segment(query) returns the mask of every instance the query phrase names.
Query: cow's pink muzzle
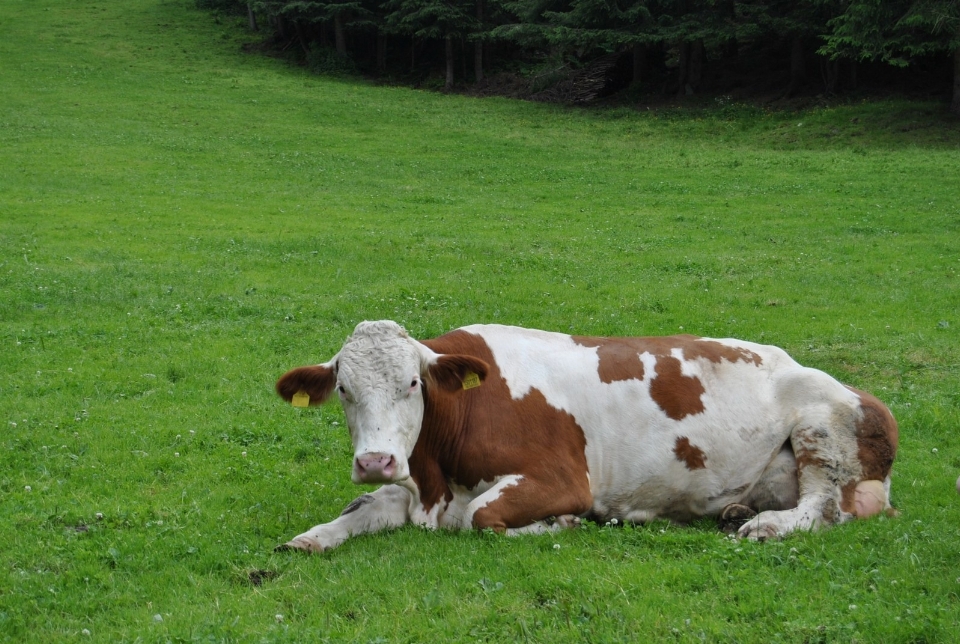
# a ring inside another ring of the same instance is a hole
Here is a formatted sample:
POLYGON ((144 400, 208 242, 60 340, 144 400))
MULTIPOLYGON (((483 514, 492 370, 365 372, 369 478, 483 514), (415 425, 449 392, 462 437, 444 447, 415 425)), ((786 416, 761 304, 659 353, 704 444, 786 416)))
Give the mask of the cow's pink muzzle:
POLYGON ((384 453, 375 452, 373 453, 365 453, 355 458, 354 465, 354 469, 358 479, 364 483, 381 483, 393 481, 397 471, 397 461, 393 455, 384 453))

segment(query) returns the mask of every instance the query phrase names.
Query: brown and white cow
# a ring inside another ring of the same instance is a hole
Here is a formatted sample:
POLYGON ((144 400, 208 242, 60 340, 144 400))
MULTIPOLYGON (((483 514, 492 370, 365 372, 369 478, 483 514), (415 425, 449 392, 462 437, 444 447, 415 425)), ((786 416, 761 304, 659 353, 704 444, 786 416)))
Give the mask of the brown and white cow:
POLYGON ((432 528, 488 528, 510 534, 551 530, 576 523, 579 517, 638 522, 661 518, 682 522, 703 516, 718 516, 728 507, 759 512, 739 528, 738 536, 760 540, 889 511, 890 473, 898 442, 897 422, 876 397, 844 386, 822 371, 800 366, 779 348, 732 340, 680 336, 641 338, 582 337, 499 325, 470 325, 432 340, 415 341, 395 321, 361 322, 336 356, 324 364, 293 369, 278 379, 276 390, 285 399, 320 404, 336 391, 343 405, 354 448, 353 482, 385 484, 353 501, 338 518, 295 537, 285 547, 319 551, 335 547, 350 536, 413 523, 432 528))

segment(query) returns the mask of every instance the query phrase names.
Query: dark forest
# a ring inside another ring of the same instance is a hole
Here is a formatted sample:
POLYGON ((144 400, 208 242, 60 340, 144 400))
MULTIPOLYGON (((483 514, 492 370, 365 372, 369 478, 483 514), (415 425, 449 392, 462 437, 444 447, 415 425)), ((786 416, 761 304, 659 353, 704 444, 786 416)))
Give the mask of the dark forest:
POLYGON ((899 93, 947 102, 952 112, 960 114, 960 2, 939 0, 500 0, 196 0, 201 8, 246 16, 250 28, 263 33, 262 50, 292 57, 322 73, 354 73, 424 87, 578 104, 612 96, 646 104, 711 96, 732 100, 773 100, 799 97, 899 93))

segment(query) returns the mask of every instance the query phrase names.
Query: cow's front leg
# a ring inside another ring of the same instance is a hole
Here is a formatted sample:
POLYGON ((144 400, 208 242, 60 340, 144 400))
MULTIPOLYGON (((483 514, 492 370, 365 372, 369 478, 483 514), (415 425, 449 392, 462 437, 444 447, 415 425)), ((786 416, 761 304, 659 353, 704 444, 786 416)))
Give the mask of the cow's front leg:
POLYGON ((510 534, 537 533, 553 531, 566 527, 573 527, 579 523, 578 517, 590 509, 592 502, 588 481, 567 481, 564 485, 544 483, 521 475, 509 475, 500 478, 491 488, 471 501, 466 510, 464 523, 472 524, 477 529, 490 528, 497 532, 510 534))
POLYGON ((385 485, 372 493, 362 495, 347 505, 339 517, 331 522, 318 525, 277 548, 278 550, 297 549, 312 552, 319 552, 336 547, 351 536, 399 527, 408 522, 410 514, 411 493, 397 485, 385 485))

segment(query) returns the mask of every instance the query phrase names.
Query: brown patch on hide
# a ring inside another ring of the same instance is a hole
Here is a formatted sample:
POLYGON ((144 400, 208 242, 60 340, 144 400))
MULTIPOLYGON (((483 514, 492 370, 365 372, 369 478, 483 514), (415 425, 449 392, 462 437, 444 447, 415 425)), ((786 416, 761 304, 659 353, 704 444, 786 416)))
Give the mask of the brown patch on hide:
POLYGON ((650 383, 650 396, 669 418, 676 420, 680 420, 687 416, 701 413, 705 410, 701 397, 705 390, 699 378, 682 375, 682 363, 675 357, 658 357, 655 370, 656 378, 650 383))
POLYGON ((738 362, 750 362, 759 367, 763 362, 761 356, 745 348, 727 346, 719 342, 710 340, 698 340, 684 347, 684 358, 689 360, 697 358, 701 358, 714 363, 725 361, 733 363, 738 362))
POLYGON ((859 515, 856 499, 858 484, 864 481, 884 481, 891 472, 897 449, 899 433, 897 423, 888 408, 872 394, 847 386, 847 388, 859 397, 861 417, 855 422, 856 436, 858 448, 857 458, 860 464, 862 472, 859 480, 850 482, 842 488, 841 508, 846 512, 859 515))
POLYGON ((751 362, 757 366, 762 364, 761 356, 745 348, 728 346, 715 340, 705 340, 697 336, 685 334, 671 336, 655 337, 603 337, 571 336, 574 342, 583 347, 597 347, 601 365, 599 370, 612 375, 614 381, 627 379, 624 375, 639 368, 640 376, 632 376, 642 379, 643 375, 642 363, 633 363, 633 358, 642 353, 648 353, 657 357, 673 355, 673 349, 680 349, 685 360, 703 359, 712 363, 729 362, 751 362))
POLYGON ((856 505, 856 494, 857 480, 852 480, 841 487, 840 509, 844 512, 856 515, 857 514, 856 505))
POLYGON ((858 445, 858 456, 863 472, 862 480, 876 480, 883 481, 890 473, 896 454, 898 443, 898 427, 896 421, 887 407, 873 395, 853 388, 847 387, 859 397, 862 416, 856 423, 856 437, 858 445))
POLYGON ((634 380, 642 380, 644 376, 644 366, 639 357, 644 350, 643 346, 638 346, 641 339, 621 338, 594 338, 578 336, 572 336, 573 340, 579 345, 587 347, 596 347, 599 361, 598 374, 601 382, 608 384, 618 381, 634 380))
POLYGON ((687 437, 678 437, 675 443, 674 453, 678 461, 683 462, 688 470, 705 469, 706 456, 701 449, 691 444, 687 437))

